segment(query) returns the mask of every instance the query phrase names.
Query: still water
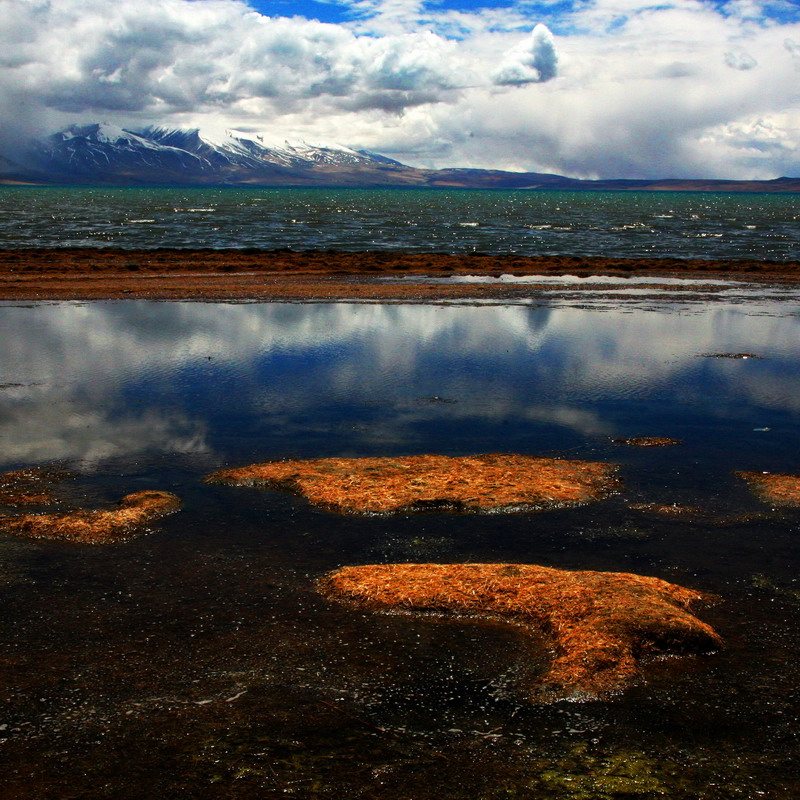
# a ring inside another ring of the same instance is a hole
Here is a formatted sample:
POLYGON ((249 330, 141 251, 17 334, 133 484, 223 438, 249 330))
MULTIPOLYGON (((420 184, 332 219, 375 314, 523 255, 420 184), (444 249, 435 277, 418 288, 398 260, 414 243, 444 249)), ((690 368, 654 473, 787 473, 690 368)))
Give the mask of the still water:
POLYGON ((558 254, 615 257, 748 258, 787 261, 800 259, 800 196, 791 195, 702 193, 428 190, 210 188, 182 189, 125 188, 0 187, 0 246, 7 247, 117 246, 133 248, 170 247, 331 249, 357 251, 372 250, 539 255, 558 254))
POLYGON ((135 541, 102 548, 0 536, 0 687, 0 782, 3 797, 398 798, 793 798, 799 795, 800 602, 798 513, 774 512, 751 496, 733 470, 797 472, 800 447, 800 303, 795 296, 764 301, 754 296, 690 303, 619 298, 612 303, 561 300, 525 306, 102 302, 0 306, 0 470, 59 461, 79 471, 71 494, 97 507, 138 489, 164 489, 182 496, 184 509, 135 541), (720 602, 698 613, 724 636, 728 649, 712 657, 652 662, 646 683, 606 702, 530 704, 520 687, 541 672, 547 653, 505 626, 356 612, 327 605, 314 591, 314 579, 341 565, 397 561, 506 562, 638 572, 717 594, 720 602), (536 514, 343 517, 310 508, 302 499, 275 492, 202 485, 199 478, 220 466, 280 458, 438 453, 457 455, 496 451, 610 461, 620 465, 622 493, 593 506, 536 514), (629 503, 698 505, 726 524, 642 516, 629 503), (679 447, 636 450, 610 441, 628 435, 682 438, 679 447), (728 359, 709 355, 739 352, 760 358, 728 359))

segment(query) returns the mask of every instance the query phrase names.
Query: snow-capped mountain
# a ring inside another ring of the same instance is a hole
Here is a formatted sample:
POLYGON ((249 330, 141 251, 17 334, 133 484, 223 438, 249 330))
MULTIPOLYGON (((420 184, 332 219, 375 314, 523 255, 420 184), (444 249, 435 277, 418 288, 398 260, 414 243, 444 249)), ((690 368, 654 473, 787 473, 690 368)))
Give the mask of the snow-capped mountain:
POLYGON ((334 144, 310 144, 304 141, 293 142, 260 134, 250 134, 229 130, 224 137, 218 139, 202 135, 198 129, 188 130, 149 127, 139 134, 158 144, 182 149, 214 163, 226 163, 252 167, 257 167, 267 163, 288 167, 311 167, 317 165, 350 166, 355 165, 371 165, 377 163, 400 164, 385 157, 334 144))
POLYGON ((86 125, 72 125, 37 142, 26 156, 26 160, 37 169, 56 175, 88 177, 118 174, 122 171, 157 169, 193 171, 203 167, 201 160, 195 155, 187 151, 152 141, 145 135, 140 135, 106 123, 86 125))
POLYGON ((101 182, 166 183, 263 183, 271 177, 290 182, 293 175, 298 183, 315 183, 321 168, 342 169, 403 166, 392 159, 339 145, 286 141, 264 135, 229 131, 220 139, 204 135, 198 129, 186 130, 150 126, 136 132, 103 122, 85 125, 72 125, 37 142, 26 155, 26 162, 38 172, 71 182, 93 180, 101 182))
POLYGON ((581 180, 550 174, 479 169, 417 169, 378 154, 334 144, 314 144, 303 141, 289 141, 271 135, 229 131, 220 137, 210 136, 197 129, 185 130, 150 126, 136 131, 103 123, 73 125, 27 146, 18 143, 11 159, 8 153, 0 153, 0 185, 21 183, 124 186, 141 185, 210 186, 232 185, 247 186, 409 187, 604 190, 627 190, 800 192, 800 178, 782 178, 765 181, 688 180, 581 180))

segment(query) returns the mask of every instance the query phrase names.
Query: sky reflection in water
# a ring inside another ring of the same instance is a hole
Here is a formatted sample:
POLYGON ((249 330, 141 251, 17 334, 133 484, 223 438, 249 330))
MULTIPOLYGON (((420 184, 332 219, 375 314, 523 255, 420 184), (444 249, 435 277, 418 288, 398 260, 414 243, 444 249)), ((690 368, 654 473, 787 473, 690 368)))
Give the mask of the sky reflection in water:
POLYGON ((783 468, 796 439, 796 416, 800 406, 800 369, 795 358, 799 323, 794 302, 780 305, 786 315, 758 316, 759 307, 718 303, 693 307, 690 313, 621 307, 616 310, 541 307, 321 304, 213 304, 130 301, 87 304, 62 303, 36 307, 4 307, 0 313, 0 333, 7 344, 0 355, 0 430, 5 464, 34 463, 56 459, 81 460, 89 467, 110 457, 126 459, 166 453, 212 463, 294 456, 500 451, 586 453, 604 449, 610 436, 665 435, 700 442, 708 460, 728 459, 745 452, 743 468, 783 468), (752 352, 763 358, 742 360, 704 358, 705 353, 752 352))

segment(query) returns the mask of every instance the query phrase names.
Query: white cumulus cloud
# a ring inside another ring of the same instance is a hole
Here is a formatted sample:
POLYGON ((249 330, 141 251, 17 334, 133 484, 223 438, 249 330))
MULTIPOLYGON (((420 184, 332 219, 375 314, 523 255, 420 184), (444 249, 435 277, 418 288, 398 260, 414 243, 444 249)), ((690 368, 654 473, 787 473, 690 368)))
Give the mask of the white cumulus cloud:
POLYGON ((494 82, 499 85, 520 85, 543 82, 553 79, 557 72, 558 59, 552 34, 546 26, 539 24, 534 29, 529 39, 516 46, 506 56, 494 78, 494 82))
MULTIPOLYGON (((484 72, 484 53, 474 55, 466 44, 423 29, 380 35, 359 34, 346 27, 295 17, 267 17, 234 0, 60 0, 7 0, 0 27, 2 82, 7 97, 14 86, 43 107, 66 113, 133 114, 225 113, 273 118, 302 109, 321 115, 343 109, 396 111, 424 103, 452 102, 455 92, 464 86, 492 82, 484 72)), ((542 80, 554 74, 555 52, 545 30, 537 29, 527 69, 539 71, 542 80)), ((499 57, 506 40, 497 43, 499 57)))

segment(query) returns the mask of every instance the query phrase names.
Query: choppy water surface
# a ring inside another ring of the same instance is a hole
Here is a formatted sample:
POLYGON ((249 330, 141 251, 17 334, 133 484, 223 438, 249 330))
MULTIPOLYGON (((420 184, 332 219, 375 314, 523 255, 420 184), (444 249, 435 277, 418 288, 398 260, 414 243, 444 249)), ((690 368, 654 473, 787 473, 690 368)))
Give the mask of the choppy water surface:
POLYGON ((552 192, 444 190, 203 189, 89 189, 38 187, 0 187, 0 242, 3 247, 66 246, 265 248, 469 252, 637 257, 645 256, 791 260, 800 258, 800 200, 797 195, 623 192, 552 192))
POLYGON ((800 444, 800 301, 657 303, 632 298, 609 307, 561 301, 531 306, 207 304, 134 301, 0 306, 0 469, 63 461, 81 472, 71 491, 97 505, 146 487, 177 492, 185 510, 156 524, 149 535, 119 546, 95 547, 0 537, 0 687, 0 781, 3 797, 369 798, 794 798, 800 794, 797 760, 800 670, 799 514, 775 512, 751 497, 732 470, 798 471, 800 444), (520 688, 540 671, 547 653, 506 627, 355 612, 325 604, 314 592, 314 579, 339 565, 393 561, 504 562, 639 572, 718 594, 722 601, 698 613, 726 639, 727 651, 712 657, 650 664, 647 683, 607 702, 531 705, 520 688), (277 458, 438 453, 457 455, 496 451, 605 460, 620 464, 623 493, 595 506, 537 514, 349 518, 314 510, 299 498, 271 492, 202 485, 199 478, 217 467, 277 458), (629 502, 685 503, 729 517, 726 525, 644 517, 626 507, 629 502), (684 439, 682 447, 640 450, 615 445, 610 438, 645 434, 684 439), (750 352, 762 358, 722 359, 707 355, 750 352), (769 512, 757 521, 732 518, 748 510, 769 512))

